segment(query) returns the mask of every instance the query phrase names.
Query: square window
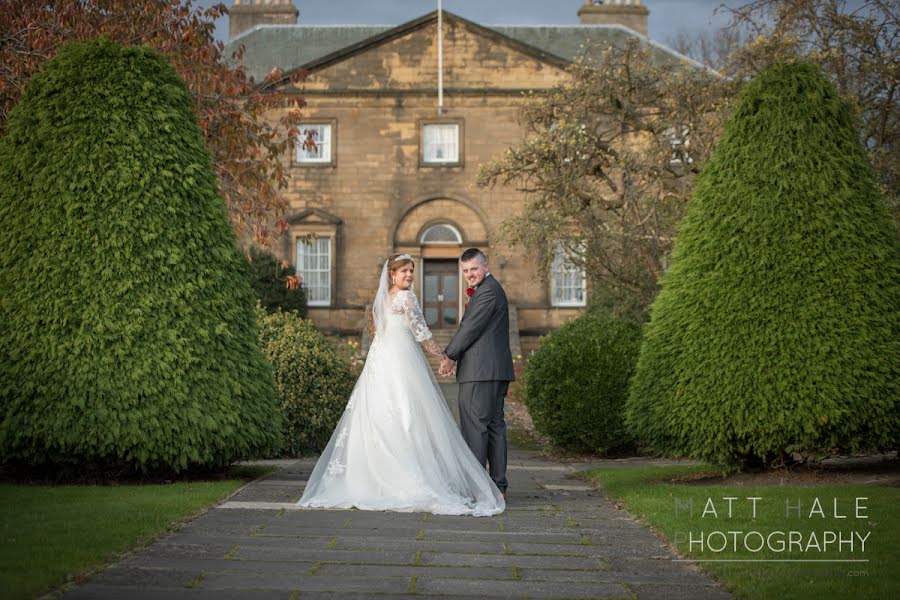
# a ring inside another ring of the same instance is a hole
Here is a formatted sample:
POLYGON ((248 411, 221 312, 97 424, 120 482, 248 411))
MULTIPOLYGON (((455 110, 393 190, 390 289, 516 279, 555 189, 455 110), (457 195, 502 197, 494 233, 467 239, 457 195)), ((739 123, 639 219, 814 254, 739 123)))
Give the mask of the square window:
POLYGON ((299 125, 300 134, 296 143, 296 163, 329 164, 333 162, 332 125, 323 123, 314 124, 310 123, 299 125), (316 147, 309 145, 303 147, 309 134, 316 147))
POLYGON ((456 123, 443 123, 439 124, 423 124, 423 162, 437 164, 454 164, 459 162, 459 136, 460 126, 456 123))

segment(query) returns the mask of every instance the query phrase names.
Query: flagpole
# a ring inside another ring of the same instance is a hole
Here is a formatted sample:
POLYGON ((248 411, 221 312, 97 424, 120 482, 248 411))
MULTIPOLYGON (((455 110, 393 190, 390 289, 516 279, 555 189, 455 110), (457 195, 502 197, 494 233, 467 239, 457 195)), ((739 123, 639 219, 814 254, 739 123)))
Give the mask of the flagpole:
POLYGON ((442 115, 443 111, 443 77, 442 68, 443 64, 442 49, 442 0, 438 0, 438 72, 438 115, 442 115))

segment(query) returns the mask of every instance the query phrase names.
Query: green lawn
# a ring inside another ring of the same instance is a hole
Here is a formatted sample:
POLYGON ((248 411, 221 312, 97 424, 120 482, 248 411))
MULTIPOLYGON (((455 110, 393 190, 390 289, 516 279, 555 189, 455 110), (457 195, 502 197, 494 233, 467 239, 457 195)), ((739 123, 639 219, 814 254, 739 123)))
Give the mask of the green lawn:
POLYGON ((0 599, 30 599, 62 584, 69 578, 89 573, 112 561, 123 551, 146 544, 203 508, 215 504, 245 483, 278 468, 253 466, 233 468, 227 475, 234 479, 219 481, 182 482, 163 485, 135 485, 101 486, 66 485, 58 486, 0 484, 0 529, 3 537, 0 546, 0 599))
POLYGON ((601 485, 611 498, 621 500, 627 510, 666 536, 682 557, 712 562, 698 563, 738 598, 761 599, 812 599, 837 598, 872 599, 900 598, 900 575, 896 564, 900 554, 900 489, 865 485, 836 485, 805 487, 761 487, 665 483, 674 475, 714 471, 708 466, 594 469, 585 474, 601 485), (855 505, 857 497, 865 508, 857 519, 855 505), (754 519, 750 497, 758 497, 754 519), (734 497, 730 518, 726 497, 734 497), (848 559, 868 562, 823 562, 848 559), (839 548, 836 542, 842 534, 845 544, 839 548), (784 540, 784 550, 779 552, 779 538, 784 540), (858 537, 867 537, 864 550, 858 537), (835 498, 837 502, 837 514, 847 518, 835 518, 835 498), (703 548, 697 543, 702 533, 704 538, 703 548), (824 547, 825 538, 837 540, 824 547), (822 517, 813 502, 818 499, 822 517), (854 547, 846 544, 853 535, 854 547), (812 533, 821 548, 812 543, 812 533))

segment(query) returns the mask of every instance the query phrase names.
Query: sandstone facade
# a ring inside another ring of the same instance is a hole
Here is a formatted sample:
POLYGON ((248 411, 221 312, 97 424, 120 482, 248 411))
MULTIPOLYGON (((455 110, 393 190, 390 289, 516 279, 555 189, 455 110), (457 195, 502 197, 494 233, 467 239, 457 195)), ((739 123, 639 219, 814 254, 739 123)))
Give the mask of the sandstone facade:
MULTIPOLYGON (((524 207, 524 194, 511 187, 480 188, 475 184, 480 166, 524 139, 517 115, 527 95, 543 91, 567 79, 566 68, 582 44, 601 37, 611 40, 638 34, 618 25, 608 27, 494 28, 482 26, 445 12, 442 16, 443 106, 438 106, 438 16, 435 12, 395 28, 351 28, 326 34, 312 28, 283 31, 266 25, 232 40, 229 46, 245 45, 246 56, 257 57, 256 71, 263 73, 273 66, 303 67, 311 73, 303 82, 282 91, 301 95, 308 104, 303 110, 305 123, 330 125, 330 161, 312 164, 291 158, 289 229, 273 248, 280 258, 296 265, 298 244, 310 233, 330 241, 330 300, 326 306, 310 306, 309 316, 321 329, 338 334, 358 334, 364 326, 366 308, 373 298, 383 261, 392 253, 405 252, 417 258, 417 293, 423 303, 436 294, 429 286, 466 247, 478 246, 489 256, 491 272, 502 283, 517 314, 518 332, 527 338, 555 328, 582 311, 583 307, 553 305, 550 282, 538 273, 522 249, 503 245, 499 235, 501 224, 524 207), (459 132, 459 160, 451 164, 426 163, 423 153, 423 127, 438 123, 455 124, 459 132), (459 243, 425 243, 422 234, 435 224, 449 225, 462 237, 459 243), (303 41, 319 39, 338 47, 317 57, 303 41), (295 64, 269 64, 278 60, 295 64)), ((463 280, 457 273, 454 290, 443 290, 443 307, 458 304, 452 316, 458 319, 463 307, 463 280)), ((434 317, 432 327, 455 325, 434 317)))

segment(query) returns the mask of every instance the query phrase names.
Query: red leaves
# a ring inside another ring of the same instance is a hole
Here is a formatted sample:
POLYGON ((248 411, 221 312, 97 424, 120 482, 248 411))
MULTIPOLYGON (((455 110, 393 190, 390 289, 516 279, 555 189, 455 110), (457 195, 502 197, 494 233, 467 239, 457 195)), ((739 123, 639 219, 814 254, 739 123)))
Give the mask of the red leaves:
POLYGON ((277 67, 273 67, 267 74, 265 78, 266 82, 269 83, 274 82, 282 78, 283 74, 283 70, 277 67))

